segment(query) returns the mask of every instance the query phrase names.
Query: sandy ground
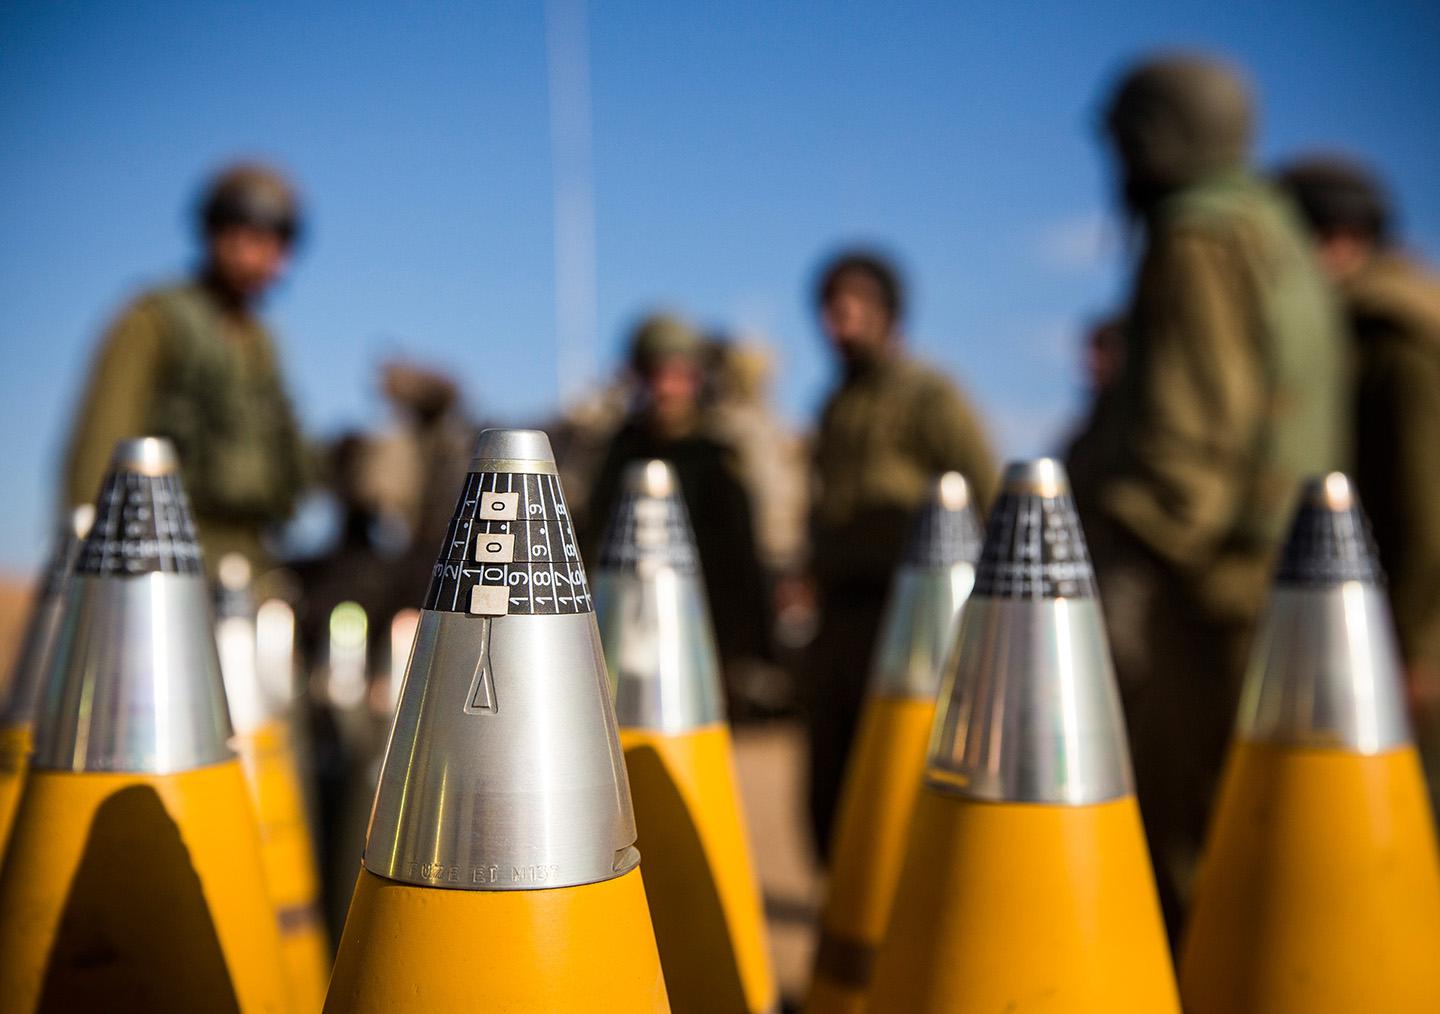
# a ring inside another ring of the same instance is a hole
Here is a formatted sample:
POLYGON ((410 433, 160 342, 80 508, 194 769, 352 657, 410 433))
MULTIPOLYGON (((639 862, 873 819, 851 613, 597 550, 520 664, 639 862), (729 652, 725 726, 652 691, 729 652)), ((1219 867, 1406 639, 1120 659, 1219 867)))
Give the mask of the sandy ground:
POLYGON ((763 725, 743 727, 735 731, 736 762, 755 862, 763 892, 773 958, 783 998, 790 1004, 802 1000, 807 986, 815 939, 814 927, 822 892, 821 878, 814 863, 804 822, 804 736, 799 723, 776 722, 763 725))

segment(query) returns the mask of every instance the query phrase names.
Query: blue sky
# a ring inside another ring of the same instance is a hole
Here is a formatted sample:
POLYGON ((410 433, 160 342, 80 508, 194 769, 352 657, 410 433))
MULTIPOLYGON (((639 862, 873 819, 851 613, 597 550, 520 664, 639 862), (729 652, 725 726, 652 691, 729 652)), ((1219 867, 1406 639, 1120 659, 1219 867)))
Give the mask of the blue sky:
POLYGON ((1116 227, 1093 123, 1105 83, 1128 58, 1160 44, 1216 47, 1249 67, 1263 99, 1262 159, 1317 145, 1350 147, 1381 163, 1400 196, 1412 245, 1440 257, 1440 7, 1430 4, 1297 3, 1013 3, 988 6, 901 3, 550 3, 521 3, 427 4, 11 3, 0 9, 0 419, 0 496, 11 507, 0 535, 0 571, 32 567, 43 551, 59 450, 97 332, 136 287, 179 274, 192 257, 187 209, 204 171, 234 155, 268 155, 290 168, 307 190, 314 228, 290 280, 269 304, 303 420, 317 434, 381 421, 374 362, 402 353, 455 370, 479 412, 503 420, 537 420, 557 403, 556 150, 562 192, 593 208, 594 356, 601 371, 612 369, 626 324, 655 303, 766 337, 779 357, 778 399, 790 418, 807 419, 830 377, 809 308, 808 281, 819 255, 847 240, 873 241, 899 253, 912 278, 912 345, 964 381, 1009 456, 1051 449, 1078 406, 1075 345, 1084 320, 1113 306, 1124 278, 1128 247, 1116 227), (565 63, 557 91, 589 111, 590 144, 555 143, 547 41, 560 52, 583 40, 589 73, 565 63))

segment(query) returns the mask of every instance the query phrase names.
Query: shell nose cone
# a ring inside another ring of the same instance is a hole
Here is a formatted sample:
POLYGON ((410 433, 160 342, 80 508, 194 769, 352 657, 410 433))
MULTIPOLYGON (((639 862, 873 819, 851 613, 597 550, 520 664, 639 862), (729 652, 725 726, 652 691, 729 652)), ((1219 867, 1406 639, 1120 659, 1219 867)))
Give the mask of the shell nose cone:
POLYGON ((174 473, 178 467, 178 459, 174 445, 170 440, 160 437, 146 436, 125 439, 118 442, 112 454, 111 469, 118 471, 126 471, 157 477, 174 473))
MULTIPOLYGON (((476 461, 505 461, 554 463, 555 459, 548 436, 542 431, 530 429, 491 428, 481 431, 473 454, 476 461)), ((472 466, 472 470, 494 470, 490 469, 478 469, 472 466)))
POLYGON ((939 790, 988 801, 1086 805, 1128 795, 1132 791, 1128 749, 1088 553, 1062 465, 1050 458, 1009 464, 989 516, 973 594, 965 608, 949 667, 927 773, 928 784, 939 790))
POLYGON ((96 501, 93 523, 80 551, 66 592, 65 623, 48 666, 50 682, 37 723, 33 761, 36 769, 168 773, 219 763, 233 756, 227 744, 231 732, 220 679, 212 614, 201 567, 201 556, 172 445, 166 440, 150 437, 120 441, 96 501))
POLYGON ((678 479, 670 463, 658 460, 633 462, 625 471, 622 495, 603 543, 595 589, 597 618, 614 688, 617 717, 621 727, 679 734, 724 720, 719 669, 693 536, 678 479))
POLYGON ((1241 702, 1237 731, 1242 739, 1377 754, 1410 741, 1397 644, 1382 584, 1383 576, 1364 512, 1350 480, 1342 473, 1331 473, 1306 482, 1275 574, 1275 587, 1261 625, 1241 702))
POLYGON ((1063 465, 1054 458, 1043 457, 1034 459, 1009 462, 1003 473, 1001 487, 1002 493, 1053 498, 1068 494, 1070 489, 1068 476, 1063 465))

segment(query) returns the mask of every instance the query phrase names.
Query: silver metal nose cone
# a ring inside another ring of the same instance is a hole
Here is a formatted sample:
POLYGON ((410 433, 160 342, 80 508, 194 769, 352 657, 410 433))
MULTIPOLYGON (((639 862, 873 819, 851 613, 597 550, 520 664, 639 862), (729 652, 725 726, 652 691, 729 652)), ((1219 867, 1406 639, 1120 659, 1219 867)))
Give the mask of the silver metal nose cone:
POLYGON ((1408 743, 1411 738, 1403 698, 1399 656, 1378 560, 1365 516, 1348 478, 1335 472, 1306 484, 1277 568, 1271 600, 1264 615, 1244 687, 1236 734, 1245 740, 1364 753, 1383 752, 1408 743))
POLYGON ((718 661, 689 518, 673 468, 662 460, 632 463, 623 477, 623 492, 604 541, 595 581, 595 603, 620 726, 676 734, 724 720, 718 661))
POLYGON ((488 890, 548 889, 600 881, 625 873, 638 863, 635 826, 591 597, 547 437, 535 431, 487 430, 482 434, 428 589, 380 778, 363 861, 369 871, 392 880, 453 889, 488 890))
POLYGON ((157 477, 172 474, 178 470, 178 458, 173 443, 166 438, 146 436, 125 439, 118 442, 112 454, 110 465, 112 471, 131 472, 146 476, 157 477))
POLYGON ((540 430, 491 428, 482 431, 478 438, 470 470, 474 472, 518 472, 540 474, 556 474, 554 454, 547 435, 540 430))
POLYGON ((230 759, 230 731, 201 556, 169 441, 143 438, 119 443, 96 501, 94 521, 79 551, 37 716, 34 767, 57 770, 172 773, 230 759))
POLYGON ((895 576, 877 642, 868 691, 876 696, 936 699, 944 664, 953 643, 957 617, 975 582, 975 562, 981 550, 981 535, 971 504, 968 486, 960 473, 948 472, 938 478, 926 503, 916 513, 906 550, 895 576))
POLYGON ((58 633, 66 594, 81 545, 93 522, 94 507, 87 504, 75 508, 57 532, 51 556, 44 570, 34 598, 8 691, 0 711, 0 727, 10 728, 28 726, 33 722, 38 701, 58 633))
POLYGON ((1132 782, 1127 742, 1091 566, 1063 467, 1049 458, 1009 465, 987 524, 973 593, 964 609, 941 695, 942 711, 932 743, 926 782, 943 791, 980 800, 1084 805, 1130 795, 1132 782))

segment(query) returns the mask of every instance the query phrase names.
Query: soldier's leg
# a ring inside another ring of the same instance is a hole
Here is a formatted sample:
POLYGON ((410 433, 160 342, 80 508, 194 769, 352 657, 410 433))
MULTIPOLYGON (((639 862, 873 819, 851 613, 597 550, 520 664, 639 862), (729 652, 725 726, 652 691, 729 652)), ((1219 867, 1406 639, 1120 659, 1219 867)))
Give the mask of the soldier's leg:
POLYGON ((1183 789, 1175 779, 1179 769, 1171 757, 1179 747, 1172 739, 1178 705, 1173 668, 1167 669, 1156 614, 1162 607, 1158 600, 1166 593, 1162 575, 1150 561, 1134 558, 1105 565, 1098 574, 1111 649, 1124 711, 1140 808, 1165 921, 1173 944, 1180 927, 1183 912, 1171 855, 1177 851, 1173 830, 1182 823, 1178 799, 1183 789))
POLYGON ((1171 945, 1179 941, 1210 813, 1230 739, 1248 642, 1248 628, 1207 620, 1183 594, 1173 589, 1157 589, 1148 606, 1148 678, 1131 700, 1132 752, 1139 800, 1171 945))
POLYGON ((810 748, 808 800, 812 839, 821 863, 828 861, 830 838, 845 770, 863 702, 873 648, 883 610, 883 594, 847 597, 825 603, 823 617, 812 648, 808 709, 810 748))

